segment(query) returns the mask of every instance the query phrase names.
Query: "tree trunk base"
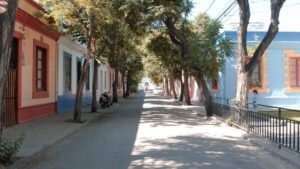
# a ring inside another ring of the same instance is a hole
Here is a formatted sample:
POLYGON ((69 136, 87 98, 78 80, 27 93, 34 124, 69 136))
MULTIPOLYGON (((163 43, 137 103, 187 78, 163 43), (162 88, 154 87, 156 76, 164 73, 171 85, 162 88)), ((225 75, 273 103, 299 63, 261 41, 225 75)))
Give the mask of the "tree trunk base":
POLYGON ((77 121, 73 119, 67 119, 69 120, 65 120, 64 122, 73 123, 81 123, 79 124, 87 122, 87 120, 83 120, 77 121))

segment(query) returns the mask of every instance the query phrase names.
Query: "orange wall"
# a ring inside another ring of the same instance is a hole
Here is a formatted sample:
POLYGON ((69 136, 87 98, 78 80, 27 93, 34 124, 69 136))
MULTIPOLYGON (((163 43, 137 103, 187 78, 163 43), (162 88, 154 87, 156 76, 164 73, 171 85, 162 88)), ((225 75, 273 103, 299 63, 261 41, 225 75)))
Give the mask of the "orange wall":
POLYGON ((30 106, 43 104, 52 103, 56 101, 55 88, 55 77, 57 50, 57 42, 54 40, 24 25, 16 21, 15 30, 16 31, 23 34, 22 47, 22 59, 18 62, 21 62, 21 79, 22 83, 21 90, 21 107, 26 107, 30 106), (49 88, 49 97, 45 98, 33 99, 33 91, 32 87, 33 83, 33 56, 33 39, 40 40, 49 45, 49 74, 48 78, 49 88))
MULTIPOLYGON (((41 8, 39 9, 35 6, 32 5, 32 3, 33 3, 37 4, 31 0, 20 0, 18 5, 18 9, 19 8, 23 10, 29 14, 33 16, 37 16, 35 15, 40 12, 41 8)), ((44 18, 40 17, 39 20, 45 24, 47 24, 47 20, 44 18)))

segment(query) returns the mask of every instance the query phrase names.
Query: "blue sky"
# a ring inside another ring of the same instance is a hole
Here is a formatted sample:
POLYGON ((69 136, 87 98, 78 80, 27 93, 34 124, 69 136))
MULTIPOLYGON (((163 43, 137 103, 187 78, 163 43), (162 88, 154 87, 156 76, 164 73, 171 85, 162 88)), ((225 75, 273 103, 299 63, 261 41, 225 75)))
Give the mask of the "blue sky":
MULTIPOLYGON (((280 31, 300 31, 300 19, 296 19, 300 16, 300 0, 286 0, 280 14, 280 31)), ((193 0, 195 6, 191 14, 190 18, 193 18, 202 12, 202 13, 207 10, 207 14, 208 14, 213 18, 218 18, 221 14, 234 0, 193 0), (212 6, 209 8, 210 4, 212 6)), ((249 0, 250 5, 251 15, 250 22, 260 22, 265 23, 265 30, 268 27, 270 19, 270 0, 249 0)), ((235 2, 231 11, 221 20, 224 25, 225 29, 230 29, 230 23, 238 23, 239 21, 238 15, 239 9, 238 11, 238 6, 235 2)))

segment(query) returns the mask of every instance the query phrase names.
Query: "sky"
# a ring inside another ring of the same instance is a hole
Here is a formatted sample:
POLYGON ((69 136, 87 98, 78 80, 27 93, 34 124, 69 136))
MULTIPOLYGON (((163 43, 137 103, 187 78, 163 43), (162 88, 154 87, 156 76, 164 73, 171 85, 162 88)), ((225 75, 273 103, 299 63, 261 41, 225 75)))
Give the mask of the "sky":
MULTIPOLYGON (((207 10, 207 14, 213 18, 217 18, 221 16, 221 20, 224 26, 225 30, 229 30, 233 29, 234 25, 240 21, 238 17, 239 12, 237 3, 235 2, 231 10, 229 10, 227 15, 221 15, 226 8, 236 0, 193 0, 194 4, 194 8, 192 11, 190 18, 191 19, 195 18, 199 13, 203 13, 207 10)), ((279 28, 280 31, 300 31, 300 19, 297 18, 300 17, 300 0, 286 0, 281 10, 279 19, 280 23, 279 28)), ((264 24, 263 28, 259 30, 267 30, 270 20, 270 0, 249 0, 251 13, 250 22, 254 23, 260 22, 264 24)))

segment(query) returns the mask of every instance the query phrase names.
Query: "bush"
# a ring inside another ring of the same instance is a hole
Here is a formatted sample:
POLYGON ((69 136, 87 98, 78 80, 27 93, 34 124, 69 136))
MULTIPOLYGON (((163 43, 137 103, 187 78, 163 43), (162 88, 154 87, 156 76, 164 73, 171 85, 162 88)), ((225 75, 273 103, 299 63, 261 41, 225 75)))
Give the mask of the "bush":
POLYGON ((4 164, 11 163, 13 162, 13 158, 14 158, 16 154, 19 150, 20 149, 24 139, 24 134, 22 134, 19 138, 15 140, 13 139, 9 139, 1 138, 0 141, 0 163, 4 164))

